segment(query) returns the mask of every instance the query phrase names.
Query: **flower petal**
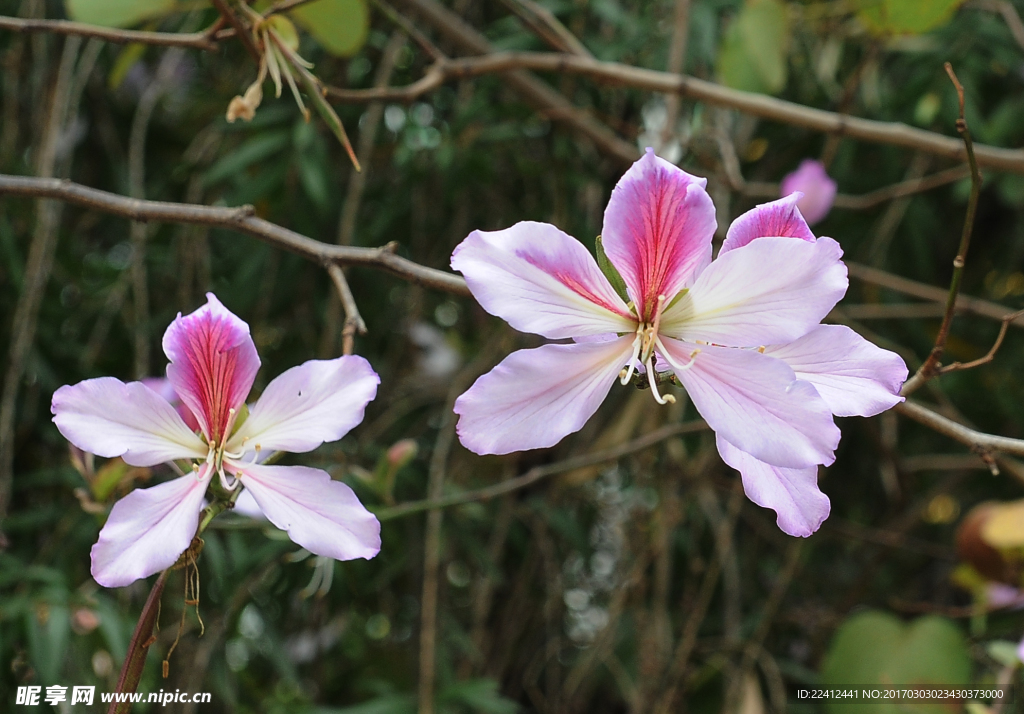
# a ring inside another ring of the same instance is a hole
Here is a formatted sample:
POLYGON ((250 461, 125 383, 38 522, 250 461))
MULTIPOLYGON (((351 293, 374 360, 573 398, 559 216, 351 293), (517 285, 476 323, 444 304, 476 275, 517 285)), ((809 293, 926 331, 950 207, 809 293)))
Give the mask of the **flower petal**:
POLYGON ((781 181, 780 190, 782 195, 789 195, 795 192, 803 193, 797 204, 799 209, 809 224, 814 224, 824 219, 831 210, 837 191, 837 183, 828 176, 825 166, 821 162, 811 159, 803 160, 797 170, 785 176, 781 181))
POLYGON ((262 454, 273 451, 304 452, 314 449, 324 442, 336 441, 362 421, 366 404, 375 397, 380 379, 366 360, 358 356, 345 356, 329 361, 311 360, 285 371, 271 382, 251 410, 248 417, 229 441, 228 450, 233 452, 245 442, 248 450, 258 445, 262 454))
POLYGON ((187 427, 173 407, 158 394, 140 382, 124 383, 112 377, 103 377, 61 387, 53 395, 51 407, 54 422, 59 430, 71 443, 85 451, 105 457, 120 456, 132 466, 149 466, 178 459, 205 458, 208 449, 201 439, 187 427))
POLYGON ((692 367, 675 371, 700 414, 717 433, 742 450, 769 464, 789 468, 803 468, 820 464, 832 464, 841 433, 834 423, 830 410, 811 384, 797 380, 793 370, 782 361, 750 350, 681 343, 670 338, 662 338, 662 344, 676 363, 685 366, 691 362, 691 355, 695 349, 701 350, 692 360, 692 367))
POLYGON ((730 226, 725 240, 719 252, 719 257, 733 249, 741 247, 760 237, 790 237, 812 242, 816 240, 797 206, 798 201, 803 195, 797 192, 777 200, 759 205, 736 218, 730 226))
POLYGON ((602 239, 606 254, 621 274, 643 319, 651 319, 660 294, 671 300, 682 288, 687 287, 711 259, 711 243, 717 224, 714 206, 705 189, 707 180, 690 175, 656 155, 651 148, 621 178, 613 191, 604 215, 602 239))
POLYGON ((717 441, 718 450, 724 462, 740 472, 745 493, 757 505, 774 510, 777 515, 777 526, 791 536, 807 537, 815 532, 830 513, 830 500, 817 486, 817 466, 798 469, 791 469, 775 467, 758 460, 718 436, 717 441))
POLYGON ((121 587, 170 567, 189 546, 196 532, 204 495, 213 471, 204 463, 199 477, 188 475, 148 488, 134 490, 114 505, 96 543, 91 550, 92 566, 91 571, 95 580, 105 587, 121 587))
POLYGON ((456 400, 454 410, 460 417, 457 427, 460 440, 466 448, 478 454, 500 454, 552 446, 569 434, 579 430, 594 413, 607 395, 614 381, 632 353, 633 334, 608 342, 545 345, 538 348, 514 352, 488 373, 478 378, 471 388, 456 400))
POLYGON ((905 399, 898 394, 909 373, 902 358, 895 353, 878 347, 865 339, 848 327, 839 325, 819 325, 805 336, 789 344, 767 347, 764 353, 784 361, 792 367, 798 378, 812 383, 833 413, 839 416, 872 416, 887 410, 905 399))
POLYGON ((453 252, 451 268, 462 272, 473 295, 488 312, 504 319, 516 329, 555 339, 598 333, 632 331, 635 325, 626 305, 600 270, 595 260, 581 243, 550 224, 534 222, 520 222, 505 230, 491 232, 473 231, 453 252))
POLYGON ((195 416, 188 407, 183 404, 181 400, 170 381, 165 377, 150 377, 139 380, 144 384, 151 389, 156 392, 173 406, 188 428, 195 432, 202 430, 195 416))
POLYGON ((212 441, 222 442, 233 421, 233 414, 243 403, 251 388, 260 364, 247 324, 224 307, 212 293, 207 293, 208 303, 185 317, 179 315, 165 331, 162 347, 171 363, 167 368, 167 376, 184 404, 194 413, 205 435, 212 441))
POLYGON ((325 471, 301 466, 269 466, 253 464, 238 465, 232 462, 228 465, 235 469, 263 513, 274 525, 288 533, 291 540, 315 554, 342 560, 373 558, 380 550, 380 525, 375 516, 362 505, 351 488, 339 481, 334 481, 325 471))
POLYGON ((718 257, 700 276, 689 292, 666 310, 662 317, 660 333, 681 339, 707 342, 735 347, 751 347, 792 342, 810 331, 844 295, 848 286, 847 269, 841 260, 842 250, 833 239, 820 238, 814 243, 782 237, 764 237, 718 257))

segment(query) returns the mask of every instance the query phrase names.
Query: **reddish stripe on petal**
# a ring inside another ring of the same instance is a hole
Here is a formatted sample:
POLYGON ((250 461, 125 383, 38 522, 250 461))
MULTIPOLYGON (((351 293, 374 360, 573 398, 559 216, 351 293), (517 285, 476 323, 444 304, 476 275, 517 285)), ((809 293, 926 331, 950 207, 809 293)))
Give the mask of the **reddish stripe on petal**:
POLYGON ((246 323, 229 311, 210 292, 206 305, 185 317, 180 316, 167 328, 162 345, 170 361, 167 370, 167 376, 184 404, 194 413, 204 434, 211 441, 222 443, 232 422, 231 410, 240 408, 251 388, 260 362, 246 323))
POLYGON ((798 201, 802 198, 802 194, 797 192, 783 198, 757 206, 735 219, 729 228, 719 255, 743 246, 758 238, 765 237, 791 237, 811 242, 815 242, 815 237, 798 209, 798 201))
POLYGON ((705 181, 684 172, 649 151, 631 167, 616 186, 605 213, 602 237, 607 255, 622 275, 638 307, 640 316, 646 321, 652 318, 659 294, 671 300, 679 290, 691 284, 697 273, 710 262, 712 238, 717 224, 713 203, 704 189, 705 181))

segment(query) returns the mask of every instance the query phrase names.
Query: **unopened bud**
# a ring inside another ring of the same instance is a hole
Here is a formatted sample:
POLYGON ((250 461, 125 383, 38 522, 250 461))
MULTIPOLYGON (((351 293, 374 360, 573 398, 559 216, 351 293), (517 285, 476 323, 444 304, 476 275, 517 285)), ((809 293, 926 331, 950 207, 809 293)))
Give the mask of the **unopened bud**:
POLYGON ((797 202, 797 206, 807 223, 812 225, 824 219, 831 210, 837 191, 837 183, 829 177, 823 164, 818 161, 809 159, 801 162, 797 170, 785 176, 781 183, 781 193, 783 197, 795 192, 802 192, 803 196, 797 202))
POLYGON ((229 123, 233 123, 237 118, 247 122, 254 118, 255 112, 262 100, 262 87, 260 81, 256 81, 248 87, 243 96, 235 96, 229 104, 226 115, 226 119, 229 123))
POLYGON ((418 446, 415 440, 411 439, 402 439, 391 446, 387 452, 387 459, 390 469, 397 470, 410 462, 418 454, 418 446))

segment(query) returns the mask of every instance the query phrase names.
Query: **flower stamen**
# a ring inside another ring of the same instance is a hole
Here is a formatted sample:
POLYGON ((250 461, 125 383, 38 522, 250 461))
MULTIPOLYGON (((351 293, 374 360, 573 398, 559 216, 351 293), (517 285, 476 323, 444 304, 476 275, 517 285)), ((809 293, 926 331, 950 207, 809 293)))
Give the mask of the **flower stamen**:
POLYGON ((634 341, 632 346, 633 350, 626 367, 620 373, 620 383, 624 385, 628 384, 634 372, 636 363, 641 350, 642 338, 642 326, 637 329, 637 336, 634 341))

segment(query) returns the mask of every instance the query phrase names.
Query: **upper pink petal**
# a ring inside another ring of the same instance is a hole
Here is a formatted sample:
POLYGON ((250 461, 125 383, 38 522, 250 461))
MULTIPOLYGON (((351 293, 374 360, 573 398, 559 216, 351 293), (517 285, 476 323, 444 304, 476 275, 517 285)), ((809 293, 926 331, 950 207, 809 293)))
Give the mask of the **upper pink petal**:
POLYGON ((784 361, 791 366, 799 379, 812 383, 833 413, 839 416, 872 416, 888 409, 905 399, 898 393, 908 374, 908 369, 902 358, 895 353, 878 347, 865 339, 848 327, 839 325, 819 325, 803 337, 789 344, 766 347, 765 353, 784 361))
POLYGON ((352 489, 340 481, 335 481, 323 470, 299 466, 273 466, 231 463, 262 512, 271 523, 287 532, 292 541, 315 554, 341 560, 370 559, 380 551, 380 525, 376 517, 361 504, 352 489))
POLYGON ((375 397, 380 379, 366 360, 358 356, 344 356, 330 361, 311 360, 285 371, 271 382, 251 410, 248 417, 232 437, 228 445, 230 452, 242 448, 249 450, 259 447, 261 454, 273 451, 307 452, 325 442, 336 441, 362 421, 366 405, 375 397))
POLYGON ((817 160, 807 159, 802 161, 797 170, 785 176, 781 182, 780 191, 784 197, 798 191, 803 193, 796 204, 807 222, 812 225, 824 219, 831 210, 837 191, 837 184, 828 174, 823 164, 817 160))
POLYGON ((555 344, 514 352, 488 373, 482 376, 456 401, 454 410, 460 417, 457 427, 460 440, 466 448, 478 454, 500 454, 552 446, 569 434, 579 430, 600 406, 632 351, 633 335, 628 335, 611 341, 570 344, 555 344))
POLYGON ((702 341, 735 347, 751 347, 788 343, 801 337, 817 325, 843 296, 848 286, 847 269, 841 260, 842 251, 838 243, 828 237, 809 242, 782 237, 763 237, 720 256, 702 273, 693 287, 662 314, 661 333, 690 341, 702 341))
POLYGON ((798 192, 771 202, 759 205, 736 218, 730 226, 725 240, 719 252, 720 256, 731 250, 744 246, 756 238, 767 237, 791 237, 811 242, 815 241, 815 237, 797 207, 797 201, 804 195, 798 192))
POLYGON ((800 469, 792 469, 775 467, 758 460, 737 448, 718 435, 717 444, 720 455, 725 463, 740 472, 745 493, 752 501, 760 506, 774 510, 777 514, 777 526, 791 536, 807 537, 816 532, 830 512, 830 500, 820 490, 817 483, 817 466, 800 469))
POLYGON ((145 489, 136 489, 115 504, 91 552, 93 578, 104 587, 121 587, 170 567, 189 546, 196 532, 203 499, 212 471, 205 463, 198 476, 191 474, 145 489))
POLYGON ((186 426, 173 407, 158 394, 140 382, 124 383, 111 376, 84 381, 72 386, 63 386, 54 393, 51 406, 54 423, 65 438, 82 450, 105 457, 121 456, 127 463, 136 466, 149 466, 178 459, 205 458, 208 449, 201 439, 186 426))
POLYGON ((828 407, 810 383, 797 381, 793 370, 782 361, 751 350, 702 345, 685 344, 669 338, 662 338, 662 344, 676 363, 685 366, 691 362, 691 355, 696 348, 701 351, 692 359, 692 367, 675 371, 699 413, 715 431, 734 445, 758 459, 773 465, 789 468, 799 468, 832 463, 840 435, 828 407))
POLYGON ((655 155, 649 147, 646 153, 626 172, 614 189, 604 215, 602 238, 606 254, 621 274, 637 306, 637 313, 646 320, 651 319, 660 294, 670 300, 683 288, 688 286, 711 259, 711 243, 717 224, 714 206, 705 189, 706 180, 691 175, 655 155))
POLYGON ((504 319, 516 329, 555 339, 584 335, 635 330, 635 325, 626 305, 601 271, 593 257, 581 243, 550 224, 533 222, 520 222, 507 229, 493 232, 473 231, 453 252, 451 268, 462 272, 473 295, 488 312, 504 319))
POLYGON ((243 403, 251 388, 260 364, 247 324, 224 307, 212 293, 207 293, 208 303, 187 316, 178 316, 165 331, 162 346, 170 362, 167 368, 167 376, 184 404, 194 413, 204 434, 212 441, 222 442, 233 422, 234 414, 243 403))

